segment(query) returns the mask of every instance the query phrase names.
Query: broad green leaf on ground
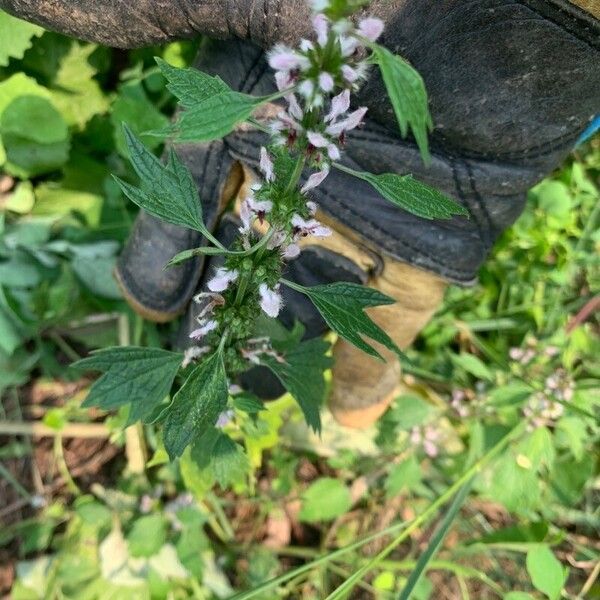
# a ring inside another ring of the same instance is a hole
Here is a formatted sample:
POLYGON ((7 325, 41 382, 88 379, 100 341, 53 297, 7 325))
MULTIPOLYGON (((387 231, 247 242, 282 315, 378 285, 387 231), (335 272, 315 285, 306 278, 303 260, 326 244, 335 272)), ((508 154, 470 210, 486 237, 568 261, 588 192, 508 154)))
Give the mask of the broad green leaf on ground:
POLYGON ((38 84, 35 79, 29 77, 23 73, 16 73, 0 83, 0 115, 11 102, 17 98, 24 95, 31 96, 38 96, 49 100, 51 96, 50 90, 38 84))
POLYGON ((0 210, 5 209, 20 214, 26 214, 30 212, 34 205, 35 199, 31 182, 27 181, 22 181, 16 186, 8 196, 0 199, 0 210))
POLYGON ((344 514, 351 508, 352 504, 351 494, 348 488, 344 483, 337 479, 329 478, 321 478, 312 484, 302 495, 302 506, 299 515, 300 520, 306 522, 311 522, 328 521, 344 514))
POLYGON ((184 450, 195 438, 203 434, 207 428, 214 426, 221 412, 226 408, 228 396, 227 380, 221 351, 217 351, 210 356, 203 360, 191 373, 181 388, 175 395, 166 417, 163 430, 163 439, 165 447, 171 459, 181 456, 184 450))
POLYGON ((218 76, 213 77, 194 68, 178 68, 171 65, 167 62, 157 57, 155 59, 163 75, 168 80, 167 87, 179 100, 181 105, 186 108, 190 108, 211 97, 222 93, 232 91, 226 83, 221 80, 218 76))
POLYGON ((89 393, 82 405, 83 407, 96 406, 105 410, 113 409, 131 403, 129 422, 146 418, 167 397, 182 360, 182 354, 155 348, 146 348, 130 346, 102 349, 71 365, 79 370, 100 371, 104 373, 92 386, 89 393))
POLYGON ((390 337, 364 312, 364 308, 393 304, 395 300, 374 289, 355 284, 342 282, 325 285, 313 286, 309 288, 284 280, 285 284, 309 297, 331 329, 363 351, 374 357, 382 358, 380 354, 361 337, 365 336, 383 345, 390 350, 399 353, 399 349, 390 337))
POLYGON ((46 182, 39 185, 35 190, 36 201, 31 213, 38 216, 49 217, 56 220, 65 215, 75 212, 83 216, 87 224, 92 227, 98 226, 100 220, 103 202, 102 196, 78 190, 66 189, 53 182, 46 182))
POLYGON ((110 98, 104 93, 95 79, 96 69, 90 65, 90 56, 96 49, 95 45, 73 42, 67 54, 61 59, 59 68, 52 82, 52 102, 59 110, 69 125, 83 129, 87 122, 95 115, 107 112, 110 105, 110 98))
POLYGON ((528 551, 526 558, 526 566, 534 587, 546 595, 551 600, 555 600, 560 598, 562 589, 566 579, 566 572, 562 565, 556 558, 550 549, 544 545, 540 545, 528 551))
POLYGON ((4 351, 6 354, 11 355, 21 343, 21 336, 12 320, 5 310, 0 305, 0 349, 4 351))
POLYGON ((410 127, 424 160, 429 161, 429 153, 427 136, 433 125, 428 108, 428 100, 425 85, 421 76, 410 64, 400 57, 392 53, 385 47, 373 44, 373 56, 379 67, 392 105, 399 125, 402 136, 406 136, 410 127))
POLYGON ((456 215, 468 216, 468 211, 463 207, 434 188, 417 180, 411 175, 400 175, 389 173, 376 175, 366 172, 354 172, 353 174, 372 185, 382 196, 400 208, 425 219, 449 219, 456 215))
POLYGON ((42 35, 44 31, 42 27, 17 18, 1 10, 0 11, 0 66, 7 66, 10 58, 22 58, 25 51, 32 46, 32 38, 42 35))
POLYGON ((494 375, 483 361, 474 355, 466 353, 461 353, 460 355, 452 354, 451 359, 454 364, 479 379, 490 381, 494 381, 494 375))
POLYGON ((202 222, 202 216, 201 205, 197 190, 190 173, 172 150, 167 165, 162 164, 160 160, 142 144, 127 125, 123 125, 131 162, 141 181, 141 188, 128 184, 116 176, 115 179, 126 196, 133 202, 151 214, 170 223, 204 232, 205 228, 202 222))
POLYGON ((141 517, 135 521, 131 530, 126 537, 130 556, 135 557, 149 557, 157 553, 166 540, 167 524, 164 518, 158 514, 154 514, 141 517))
POLYGON ((394 422, 396 429, 407 431, 428 421, 433 411, 432 405, 418 395, 412 394, 403 394, 396 399, 388 414, 387 418, 394 422))
POLYGON ((76 275, 91 292, 96 295, 104 298, 113 299, 118 299, 122 298, 122 294, 113 275, 116 260, 115 256, 106 257, 106 256, 90 258, 77 257, 72 260, 71 265, 76 275))
POLYGON ((232 132, 237 124, 247 120, 256 108, 267 101, 268 97, 256 97, 233 91, 228 91, 208 98, 190 108, 183 111, 175 124, 158 133, 165 134, 175 134, 176 141, 210 141, 222 138, 232 132))
POLYGON ((7 164, 6 170, 18 176, 30 177, 54 171, 67 162, 70 148, 69 135, 67 125, 60 114, 48 100, 34 95, 24 95, 14 99, 4 109, 0 117, 0 130, 6 155, 7 164))
POLYGON ((411 490, 420 483, 422 476, 422 470, 415 457, 411 456, 399 464, 393 467, 390 471, 384 485, 387 498, 393 497, 405 490, 411 490))
POLYGON ((331 367, 332 359, 326 355, 330 345, 322 339, 316 338, 301 343, 284 353, 283 363, 273 357, 265 355, 261 359, 261 363, 267 366, 277 377, 283 385, 299 404, 308 424, 314 431, 319 432, 321 428, 320 415, 319 411, 325 396, 325 384, 324 371, 331 367))
MULTIPOLYGON (((113 124, 115 141, 118 151, 122 156, 127 157, 127 147, 122 125, 124 121, 135 134, 140 135, 151 130, 164 128, 169 124, 168 118, 160 112, 147 96, 141 83, 137 82, 130 82, 119 87, 118 95, 111 107, 110 118, 113 124)), ((158 137, 147 136, 144 141, 151 150, 157 148, 162 142, 158 137)))

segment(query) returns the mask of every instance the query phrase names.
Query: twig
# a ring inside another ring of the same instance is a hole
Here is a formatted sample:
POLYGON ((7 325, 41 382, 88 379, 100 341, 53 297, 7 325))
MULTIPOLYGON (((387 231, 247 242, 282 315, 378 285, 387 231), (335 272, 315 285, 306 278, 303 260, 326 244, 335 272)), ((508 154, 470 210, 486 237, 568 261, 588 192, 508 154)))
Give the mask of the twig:
POLYGON ((68 424, 59 430, 54 429, 38 421, 26 422, 0 421, 0 434, 5 435, 20 435, 46 437, 89 438, 109 438, 110 432, 105 425, 96 423, 74 423, 68 424))

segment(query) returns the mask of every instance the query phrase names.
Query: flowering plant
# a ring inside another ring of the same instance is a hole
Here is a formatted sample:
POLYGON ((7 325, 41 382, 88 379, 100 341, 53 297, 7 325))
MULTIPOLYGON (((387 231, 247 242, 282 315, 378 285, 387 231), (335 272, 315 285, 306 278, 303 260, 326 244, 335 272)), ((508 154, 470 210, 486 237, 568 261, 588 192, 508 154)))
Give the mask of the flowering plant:
POLYGON ((319 409, 325 391, 324 372, 330 365, 327 342, 318 339, 300 343, 301 330, 274 334, 274 320, 282 308, 281 286, 287 286, 309 297, 332 330, 372 356, 381 357, 365 339, 371 339, 398 353, 395 343, 364 313, 365 308, 392 303, 392 299, 373 289, 343 282, 306 288, 281 277, 285 263, 299 256, 301 238, 330 236, 331 230, 317 219, 317 207, 309 195, 335 168, 368 182, 389 201, 424 218, 445 218, 466 213, 462 207, 408 175, 359 173, 340 162, 349 131, 361 126, 368 108, 352 106, 352 95, 365 79, 372 63, 379 67, 403 136, 411 131, 424 159, 428 161, 427 131, 431 124, 423 80, 409 64, 376 43, 385 26, 378 18, 351 19, 357 7, 349 0, 316 0, 313 20, 314 38, 302 40, 296 49, 277 44, 268 54, 269 65, 275 70, 276 93, 256 98, 230 89, 222 80, 191 69, 177 69, 160 60, 159 67, 185 110, 168 132, 177 141, 211 141, 229 134, 241 123, 247 123, 267 134, 259 154, 262 179, 241 202, 239 236, 228 249, 203 224, 201 204, 192 176, 172 149, 164 165, 125 126, 125 135, 133 167, 142 181, 141 188, 115 178, 126 196, 148 212, 168 222, 200 230, 210 245, 185 251, 171 259, 172 266, 199 254, 223 256, 224 261, 195 300, 200 306, 198 325, 190 336, 195 343, 184 355, 161 349, 126 347, 102 350, 79 362, 77 367, 103 371, 85 403, 110 409, 131 402, 129 420, 163 421, 163 441, 171 459, 181 455, 189 444, 199 444, 215 457, 240 456, 241 448, 220 429, 232 416, 232 407, 254 414, 262 405, 239 400, 233 378, 256 363, 269 367, 298 402, 310 427, 320 430, 319 409), (269 103, 279 106, 275 117, 265 121, 252 117, 257 107, 269 103), (181 367, 186 378, 170 403, 164 402, 181 367), (267 333, 257 331, 257 317, 262 314, 267 333))

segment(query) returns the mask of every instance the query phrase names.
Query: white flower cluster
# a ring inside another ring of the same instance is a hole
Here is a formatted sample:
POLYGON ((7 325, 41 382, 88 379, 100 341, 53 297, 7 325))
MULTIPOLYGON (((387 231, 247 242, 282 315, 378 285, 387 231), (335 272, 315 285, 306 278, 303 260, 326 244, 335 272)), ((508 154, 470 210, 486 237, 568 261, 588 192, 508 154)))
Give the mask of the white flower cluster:
MULTIPOLYGON (((366 17, 356 25, 348 19, 330 20, 324 13, 329 7, 329 0, 314 0, 313 7, 315 14, 312 21, 314 32, 314 40, 303 39, 296 50, 279 43, 268 55, 269 64, 275 71, 275 81, 278 89, 284 92, 285 107, 270 124, 271 146, 286 145, 291 152, 299 153, 314 171, 299 191, 305 205, 289 216, 289 223, 270 223, 269 238, 266 247, 270 250, 278 249, 282 260, 296 259, 300 252, 299 239, 309 236, 324 237, 331 235, 331 231, 315 218, 317 206, 307 198, 307 193, 322 183, 330 173, 331 163, 340 159, 347 132, 361 125, 367 110, 364 106, 350 112, 351 92, 357 89, 367 74, 366 47, 381 35, 384 25, 380 19, 366 17)), ((251 232, 256 220, 262 225, 274 212, 273 202, 269 199, 268 191, 276 176, 273 160, 267 148, 261 147, 259 167, 265 182, 253 186, 240 207, 242 246, 248 251, 251 247, 251 232)), ((197 301, 205 304, 198 318, 199 327, 189 335, 197 341, 218 327, 216 320, 209 318, 215 306, 222 305, 224 300, 221 294, 241 276, 237 270, 220 267, 207 284, 210 293, 198 295, 197 301)), ((279 284, 272 288, 261 282, 258 288, 261 309, 270 317, 277 317, 283 305, 279 284)))
POLYGON ((422 447, 426 455, 434 459, 439 453, 439 449, 438 445, 441 435, 440 431, 432 425, 414 426, 410 434, 410 440, 413 445, 422 447))
POLYGON ((565 409, 564 404, 570 402, 573 397, 575 387, 573 381, 564 369, 559 369, 545 379, 544 391, 537 392, 531 396, 523 410, 523 414, 529 420, 529 429, 551 425, 563 415, 565 409))

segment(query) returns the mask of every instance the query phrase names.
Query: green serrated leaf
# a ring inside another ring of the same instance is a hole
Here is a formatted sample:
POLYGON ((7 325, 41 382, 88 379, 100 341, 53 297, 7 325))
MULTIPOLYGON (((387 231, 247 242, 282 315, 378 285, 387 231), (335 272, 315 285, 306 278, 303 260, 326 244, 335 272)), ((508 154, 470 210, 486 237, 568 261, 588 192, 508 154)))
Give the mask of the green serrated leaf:
POLYGON ((221 351, 217 351, 200 363, 191 373, 179 391, 175 394, 164 424, 163 435, 164 444, 171 460, 181 455, 184 450, 195 438, 200 436, 208 428, 215 425, 219 415, 227 406, 228 393, 227 380, 221 351))
POLYGON ((526 560, 526 566, 534 587, 546 595, 552 600, 559 599, 566 578, 565 571, 550 549, 543 544, 532 549, 527 553, 526 560))
POLYGON ((155 348, 146 348, 130 346, 104 349, 94 353, 89 357, 72 364, 76 369, 100 371, 105 373, 92 386, 89 393, 82 405, 83 407, 96 406, 105 410, 110 410, 131 403, 129 422, 146 418, 167 397, 182 360, 181 354, 155 348))
POLYGON ((155 59, 163 75, 168 80, 167 87, 173 95, 177 97, 181 105, 186 108, 190 108, 211 97, 222 93, 231 91, 228 85, 218 77, 213 77, 194 68, 176 68, 157 56, 155 59))
POLYGON ((410 127, 425 162, 430 158, 427 136, 433 125, 428 106, 427 92, 422 77, 410 64, 400 57, 392 53, 385 47, 375 44, 372 47, 375 60, 379 66, 383 79, 399 125, 402 136, 406 136, 410 127))
POLYGON ((308 288, 283 279, 286 285, 308 296, 331 329, 363 351, 372 356, 382 358, 380 354, 360 336, 365 336, 381 344, 390 350, 400 354, 400 350, 389 336, 363 312, 365 308, 396 303, 394 299, 374 289, 351 283, 341 282, 325 285, 313 286, 308 288))
POLYGON ((196 186, 189 171, 173 151, 169 153, 168 165, 163 165, 157 157, 147 149, 128 127, 124 125, 124 132, 132 164, 141 181, 141 188, 129 184, 117 177, 114 177, 125 195, 133 202, 154 216, 173 224, 194 229, 205 233, 205 228, 202 222, 202 214, 201 205, 196 186))
POLYGON ((167 524, 164 518, 160 514, 155 514, 141 517, 135 521, 131 530, 127 536, 127 542, 130 554, 134 557, 148 557, 157 553, 166 540, 167 524))
MULTIPOLYGON (((248 119, 256 108, 267 101, 267 97, 255 97, 237 92, 229 91, 206 99, 183 112, 174 127, 177 141, 210 141, 220 139, 232 132, 237 124, 248 119)), ((165 133, 171 133, 170 129, 165 133)))
POLYGON ((226 434, 221 432, 216 440, 212 450, 212 464, 215 477, 217 481, 222 488, 237 481, 243 480, 248 467, 248 459, 241 446, 235 442, 226 434))
POLYGON ((337 479, 329 478, 321 478, 312 484, 302 495, 302 507, 299 515, 300 521, 313 522, 330 520, 342 515, 350 509, 352 505, 352 501, 350 492, 345 484, 337 479))
POLYGON ((41 35, 45 32, 42 27, 17 18, 1 10, 0 11, 0 66, 6 66, 11 58, 22 58, 26 50, 31 47, 33 38, 41 35))
POLYGON ((323 340, 317 338, 300 343, 286 352, 284 358, 285 362, 280 362, 274 358, 266 355, 261 358, 261 363, 268 367, 277 377, 298 403, 309 426, 316 432, 320 432, 321 424, 319 411, 325 395, 325 386, 324 371, 331 367, 332 359, 325 355, 329 348, 329 344, 323 340))
POLYGON ((237 394, 233 399, 233 404, 236 409, 248 413, 246 414, 254 415, 266 409, 264 403, 256 396, 248 392, 242 392, 241 394, 237 394))
POLYGON ((420 217, 428 219, 449 219, 456 215, 468 216, 468 211, 463 207, 437 190, 417 180, 411 175, 400 175, 389 173, 377 175, 365 172, 354 172, 353 174, 368 182, 385 198, 400 208, 420 217))

